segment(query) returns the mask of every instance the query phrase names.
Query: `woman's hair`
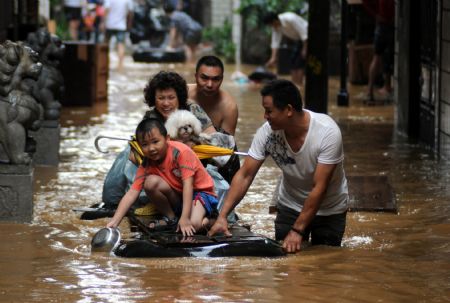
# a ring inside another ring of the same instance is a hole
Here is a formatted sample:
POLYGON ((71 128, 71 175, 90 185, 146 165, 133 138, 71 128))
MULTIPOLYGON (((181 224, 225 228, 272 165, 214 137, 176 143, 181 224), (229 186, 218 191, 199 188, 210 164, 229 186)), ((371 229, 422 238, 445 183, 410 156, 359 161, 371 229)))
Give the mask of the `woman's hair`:
POLYGON ((146 118, 141 121, 138 125, 135 132, 136 138, 139 143, 142 142, 142 141, 146 134, 150 132, 152 129, 157 128, 161 134, 162 136, 166 137, 167 135, 167 130, 162 122, 157 119, 153 118, 146 118))
POLYGON ((296 111, 301 112, 303 109, 303 105, 302 98, 300 92, 296 86, 291 81, 283 79, 277 79, 270 82, 262 88, 260 92, 263 97, 267 96, 271 96, 275 107, 281 110, 285 108, 290 104, 296 111))
POLYGON ((155 106, 155 95, 157 90, 161 90, 174 89, 176 93, 178 99, 179 105, 179 109, 187 109, 188 88, 185 79, 175 72, 165 71, 160 71, 149 81, 144 89, 144 95, 145 103, 150 107, 155 106))

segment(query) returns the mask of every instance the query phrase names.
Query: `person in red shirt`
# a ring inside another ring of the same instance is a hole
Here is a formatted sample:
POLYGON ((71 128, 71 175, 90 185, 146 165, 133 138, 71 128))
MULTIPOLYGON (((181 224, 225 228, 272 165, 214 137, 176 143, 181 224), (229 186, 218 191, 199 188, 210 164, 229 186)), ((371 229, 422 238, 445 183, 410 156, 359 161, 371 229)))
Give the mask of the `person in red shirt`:
POLYGON ((113 217, 106 227, 117 227, 131 206, 138 197, 141 190, 145 190, 146 194, 151 202, 163 216, 161 220, 157 220, 151 223, 150 228, 156 230, 163 230, 177 227, 177 231, 181 231, 184 236, 191 236, 209 223, 209 217, 216 212, 218 203, 214 188, 213 180, 193 151, 185 144, 175 141, 171 141, 163 124, 157 119, 149 118, 141 121, 136 130, 136 137, 145 157, 136 174, 134 182, 131 187, 121 200, 113 217))

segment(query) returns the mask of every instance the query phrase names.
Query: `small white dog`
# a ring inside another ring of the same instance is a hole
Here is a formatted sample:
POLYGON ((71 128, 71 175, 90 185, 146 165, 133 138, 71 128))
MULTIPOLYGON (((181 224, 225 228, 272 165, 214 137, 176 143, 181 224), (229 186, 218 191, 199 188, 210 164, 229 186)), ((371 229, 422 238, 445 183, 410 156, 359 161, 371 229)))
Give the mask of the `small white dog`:
POLYGON ((208 144, 209 140, 209 136, 201 132, 201 123, 194 114, 187 110, 176 110, 169 116, 165 124, 168 133, 171 139, 174 140, 180 141, 188 145, 208 144))

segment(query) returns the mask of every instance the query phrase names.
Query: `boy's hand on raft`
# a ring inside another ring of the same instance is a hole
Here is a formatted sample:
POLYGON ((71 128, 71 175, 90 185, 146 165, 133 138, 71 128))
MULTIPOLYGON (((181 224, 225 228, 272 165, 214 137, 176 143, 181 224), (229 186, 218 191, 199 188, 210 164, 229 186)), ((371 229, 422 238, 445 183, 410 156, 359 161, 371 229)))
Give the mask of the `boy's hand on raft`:
POLYGON ((193 236, 195 233, 195 229, 190 220, 185 218, 180 218, 178 225, 177 232, 181 231, 184 237, 185 236, 193 236))

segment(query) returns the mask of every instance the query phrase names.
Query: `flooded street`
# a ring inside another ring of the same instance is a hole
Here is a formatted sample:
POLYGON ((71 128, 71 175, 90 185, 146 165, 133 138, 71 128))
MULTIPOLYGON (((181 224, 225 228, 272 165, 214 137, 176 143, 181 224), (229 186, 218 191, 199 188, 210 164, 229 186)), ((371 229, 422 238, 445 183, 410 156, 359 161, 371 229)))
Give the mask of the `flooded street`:
MULTIPOLYGON (((339 79, 330 80, 329 114, 339 123, 344 136, 345 168, 348 176, 387 176, 397 199, 398 213, 368 212, 349 212, 343 248, 309 247, 300 253, 276 259, 252 258, 228 258, 126 259, 90 253, 90 240, 97 230, 105 226, 107 219, 83 222, 72 208, 85 207, 100 202, 103 179, 125 142, 103 140, 101 145, 111 151, 107 154, 99 153, 94 146, 94 138, 100 134, 129 138, 146 110, 141 93, 149 77, 162 69, 172 69, 182 74, 189 82, 193 82, 193 67, 183 65, 137 64, 127 57, 125 73, 120 74, 111 69, 109 81, 109 101, 89 107, 64 108, 61 119, 60 167, 36 167, 34 173, 34 219, 32 225, 1 223, 0 234, 3 243, 0 248, 0 302, 450 302, 450 162, 436 158, 433 153, 396 134, 394 127, 394 105, 365 107, 361 100, 351 99, 349 108, 337 107, 335 102, 339 79)), ((237 210, 243 220, 251 225, 254 232, 274 237, 273 216, 267 211, 279 173, 272 161, 266 161, 245 198, 237 210)), ((234 66, 227 66, 223 87, 236 97, 239 108, 239 119, 236 137, 240 151, 247 151, 255 131, 264 121, 259 90, 230 80, 234 66)), ((363 91, 363 87, 350 87, 350 95, 355 96, 363 91)), ((249 73, 255 68, 245 65, 242 72, 249 73)), ((122 232, 127 232, 126 220, 121 225, 122 232)), ((112 55, 110 66, 115 67, 115 59, 112 55)))

